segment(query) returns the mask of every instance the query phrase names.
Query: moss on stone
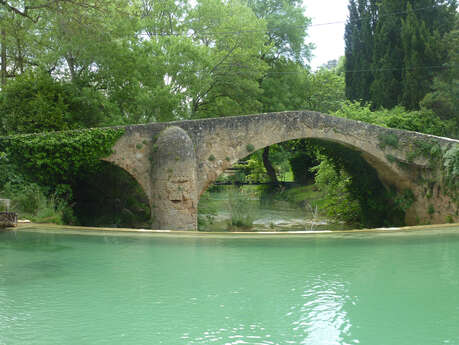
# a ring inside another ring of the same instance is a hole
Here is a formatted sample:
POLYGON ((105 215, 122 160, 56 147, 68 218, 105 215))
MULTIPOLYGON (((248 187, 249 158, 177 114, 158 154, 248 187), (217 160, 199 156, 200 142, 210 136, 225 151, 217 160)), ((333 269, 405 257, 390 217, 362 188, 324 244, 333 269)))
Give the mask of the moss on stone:
POLYGON ((385 147, 391 147, 397 150, 399 142, 399 138, 396 134, 390 133, 385 133, 378 136, 379 144, 378 146, 382 149, 385 149, 385 147))

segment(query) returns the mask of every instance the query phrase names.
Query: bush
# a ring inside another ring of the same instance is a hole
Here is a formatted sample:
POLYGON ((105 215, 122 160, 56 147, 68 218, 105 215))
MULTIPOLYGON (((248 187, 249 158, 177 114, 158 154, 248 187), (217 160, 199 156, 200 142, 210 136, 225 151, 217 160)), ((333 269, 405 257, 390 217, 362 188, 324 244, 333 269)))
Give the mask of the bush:
POLYGON ((247 165, 245 166, 243 171, 246 175, 246 181, 250 183, 256 183, 265 182, 269 181, 269 179, 262 161, 258 159, 248 159, 247 161, 247 165))
POLYGON ((35 222, 42 222, 60 224, 70 224, 74 218, 70 207, 64 201, 59 199, 54 195, 46 196, 45 189, 34 183, 28 183, 16 184, 8 183, 2 187, 1 195, 11 200, 11 208, 13 211, 18 213, 21 218, 27 218, 35 222))
POLYGON ((343 169, 339 169, 333 162, 328 159, 324 158, 319 165, 313 168, 316 173, 315 181, 320 190, 324 191, 326 193, 326 197, 318 205, 322 213, 333 219, 341 220, 349 224, 357 224, 361 222, 362 210, 357 199, 352 195, 350 191, 352 184, 352 179, 343 169))
POLYGON ((446 172, 446 182, 447 186, 453 194, 453 196, 459 203, 459 146, 457 144, 452 147, 444 154, 443 159, 444 168, 446 172))
POLYGON ((452 133, 452 129, 448 127, 448 123, 440 119, 433 111, 426 109, 422 109, 418 111, 407 111, 403 106, 398 106, 390 110, 382 108, 375 111, 371 111, 371 105, 366 105, 362 106, 359 102, 343 102, 341 109, 334 114, 337 116, 370 123, 386 127, 413 131, 440 136, 446 136, 452 133))

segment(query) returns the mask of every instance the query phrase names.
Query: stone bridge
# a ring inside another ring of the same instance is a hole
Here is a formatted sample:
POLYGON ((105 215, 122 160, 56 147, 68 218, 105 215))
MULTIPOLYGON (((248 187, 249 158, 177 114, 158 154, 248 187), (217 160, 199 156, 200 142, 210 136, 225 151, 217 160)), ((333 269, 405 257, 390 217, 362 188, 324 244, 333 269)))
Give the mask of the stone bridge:
POLYGON ((409 189, 415 194, 415 202, 407 212, 406 224, 429 223, 441 223, 458 220, 457 191, 451 191, 447 186, 448 177, 443 165, 442 155, 459 143, 455 140, 412 132, 385 128, 361 122, 308 111, 297 111, 243 116, 127 126, 124 134, 114 146, 112 155, 104 159, 129 172, 139 183, 148 197, 152 213, 152 229, 197 230, 197 209, 200 196, 226 169, 252 152, 274 144, 300 138, 314 138, 336 142, 360 152, 362 157, 376 170, 381 181, 388 188, 394 188, 400 192, 409 189))

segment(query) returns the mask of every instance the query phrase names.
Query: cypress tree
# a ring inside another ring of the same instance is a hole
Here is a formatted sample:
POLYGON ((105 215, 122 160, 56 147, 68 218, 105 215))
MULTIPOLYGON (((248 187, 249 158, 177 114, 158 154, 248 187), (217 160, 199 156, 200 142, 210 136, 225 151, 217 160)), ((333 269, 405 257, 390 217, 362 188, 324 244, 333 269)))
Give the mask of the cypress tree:
POLYGON ((346 97, 351 100, 359 100, 365 102, 370 101, 370 95, 369 91, 373 78, 371 71, 371 63, 373 52, 373 36, 376 14, 376 0, 358 0, 358 2, 351 0, 349 6, 349 10, 350 14, 345 29, 345 41, 346 45, 345 54, 346 58, 345 62, 346 78, 346 97))
POLYGON ((357 60, 359 52, 359 38, 360 34, 359 25, 359 17, 355 0, 351 0, 348 7, 349 11, 349 17, 345 29, 345 71, 348 71, 345 75, 345 86, 346 98, 353 100, 358 99, 358 92, 356 84, 357 74, 352 72, 357 69, 357 60))
POLYGON ((429 90, 429 84, 432 77, 432 71, 427 68, 430 64, 434 63, 434 58, 435 52, 430 45, 431 36, 427 30, 426 23, 418 18, 412 8, 411 4, 407 4, 407 14, 406 19, 402 20, 401 37, 404 59, 403 59, 402 82, 401 104, 410 109, 417 109, 420 101, 429 90))
POLYGON ((443 35, 452 29, 451 16, 449 13, 450 7, 435 5, 439 1, 429 0, 417 0, 416 3, 417 8, 428 8, 425 10, 415 12, 412 4, 408 2, 406 10, 406 17, 402 20, 401 37, 403 51, 402 90, 400 103, 409 109, 418 109, 420 102, 427 93, 431 90, 431 86, 435 75, 439 73, 441 67, 446 62, 447 54, 447 48, 441 44, 443 35))
POLYGON ((401 47, 400 29, 401 25, 401 15, 394 15, 402 12, 405 7, 406 0, 383 0, 379 6, 378 19, 375 31, 372 68, 374 79, 370 91, 372 104, 376 108, 382 107, 391 108, 398 104, 399 98, 402 88, 402 78, 401 67, 403 59, 403 51, 401 47))
POLYGON ((421 100, 430 90, 433 79, 447 59, 447 49, 441 43, 443 36, 453 29, 458 0, 350 0, 349 9, 350 14, 346 27, 345 35, 346 51, 346 97, 351 100, 359 100, 372 103, 374 108, 384 107, 392 108, 400 103, 410 109, 417 109, 421 100))
POLYGON ((446 120, 453 120, 451 127, 455 127, 453 130, 456 139, 459 135, 459 61, 459 12, 456 16, 456 21, 454 29, 445 36, 442 41, 442 45, 447 48, 447 61, 444 67, 434 79, 432 92, 427 94, 421 103, 422 106, 432 109, 437 115, 446 120))

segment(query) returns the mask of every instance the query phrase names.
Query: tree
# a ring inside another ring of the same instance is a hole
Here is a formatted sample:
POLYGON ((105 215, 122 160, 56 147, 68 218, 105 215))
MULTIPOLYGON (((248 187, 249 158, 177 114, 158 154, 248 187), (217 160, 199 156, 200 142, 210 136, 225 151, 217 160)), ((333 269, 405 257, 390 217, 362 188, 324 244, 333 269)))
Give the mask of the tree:
POLYGON ((366 102, 370 101, 370 86, 373 81, 373 75, 371 72, 371 67, 373 54, 374 32, 376 23, 377 7, 375 0, 368 1, 366 0, 351 0, 349 6, 349 17, 345 29, 345 59, 344 68, 346 71, 346 97, 350 100, 356 100, 366 102))
POLYGON ((263 49, 266 26, 263 20, 257 19, 249 8, 238 1, 231 1, 223 3, 217 0, 201 0, 190 12, 186 21, 190 31, 192 40, 188 50, 183 53, 176 51, 177 54, 185 54, 186 61, 177 65, 177 70, 172 76, 172 84, 177 83, 187 96, 182 105, 183 112, 192 118, 209 117, 244 114, 260 111, 260 104, 255 100, 259 97, 260 90, 257 82, 266 68, 266 64, 258 58, 263 49))
POLYGON ((320 69, 320 70, 308 76, 308 80, 307 89, 305 97, 305 108, 307 109, 329 114, 333 113, 340 109, 345 99, 345 83, 344 76, 337 73, 337 70, 332 70, 320 69))
POLYGON ((263 105, 262 112, 276 112, 288 110, 295 110, 304 108, 306 95, 310 90, 310 72, 303 66, 295 62, 282 58, 277 61, 271 63, 271 67, 268 73, 261 79, 260 86, 263 91, 259 97, 260 103, 263 105))
POLYGON ((305 16, 301 1, 295 0, 271 0, 267 1, 261 0, 249 0, 248 5, 254 12, 256 16, 266 22, 266 41, 260 58, 268 64, 269 68, 260 80, 260 86, 263 90, 261 102, 265 112, 276 111, 281 111, 289 109, 298 109, 300 102, 298 91, 303 89, 305 78, 308 72, 306 67, 311 54, 312 46, 305 43, 307 36, 307 29, 311 22, 309 18, 305 16), (277 95, 273 101, 269 101, 275 95, 277 95), (281 95, 278 90, 282 90, 281 95))
MULTIPOLYGON (((74 40, 85 35, 96 16, 99 20, 98 25, 103 17, 107 19, 106 15, 113 15, 113 11, 107 11, 118 5, 109 5, 108 0, 99 0, 92 2, 85 0, 0 0, 1 34, 2 53, 2 78, 8 77, 12 78, 21 73, 30 66, 36 66, 45 67, 46 63, 56 63, 56 59, 60 58, 58 50, 69 46, 68 42, 62 44, 59 40, 59 35, 70 41, 74 40)), ((95 24, 93 28, 103 29, 95 24)), ((59 66, 55 64, 51 69, 55 69, 59 66)), ((96 43, 88 40, 87 44, 96 43)))
POLYGON ((438 44, 443 36, 452 29, 454 14, 457 7, 457 0, 448 1, 430 0, 413 1, 409 0, 401 1, 385 0, 381 2, 378 24, 375 33, 375 47, 373 65, 375 71, 375 80, 371 88, 372 96, 372 101, 375 107, 382 106, 386 108, 390 108, 400 103, 410 109, 418 109, 420 101, 428 91, 438 66, 442 65, 446 60, 445 48, 438 44))
MULTIPOLYGON (((266 39, 263 51, 260 58, 269 65, 269 69, 259 80, 259 85, 262 91, 259 97, 263 112, 283 111, 302 108, 304 104, 304 93, 308 72, 305 66, 310 56, 311 46, 306 44, 307 30, 311 20, 305 16, 301 1, 295 0, 284 1, 280 0, 248 0, 248 4, 252 9, 257 17, 266 21, 267 26, 266 39)), ((262 157, 264 166, 273 185, 278 186, 279 184, 275 169, 270 159, 270 151, 276 151, 275 146, 273 149, 265 148, 262 157)), ((285 156, 283 162, 289 162, 285 156)))
POLYGON ((447 48, 447 60, 442 70, 434 79, 433 90, 427 94, 421 102, 421 106, 431 109, 443 120, 452 120, 451 128, 456 128, 456 133, 450 134, 458 137, 459 119, 459 38, 459 15, 456 15, 456 21, 455 28, 445 36, 442 44, 447 48))
POLYGON ((86 88, 75 88, 74 84, 54 80, 46 71, 25 72, 6 85, 0 94, 0 117, 2 121, 0 128, 0 133, 7 135, 18 133, 30 133, 92 127, 104 124, 110 116, 110 108, 105 104, 102 96, 94 90, 86 88))
POLYGON ((458 0, 351 0, 349 7, 350 13, 345 33, 346 51, 346 95, 349 100, 356 100, 371 103, 374 108, 391 108, 399 104, 413 110, 419 108, 419 103, 428 91, 432 81, 439 68, 446 61, 446 49, 439 43, 444 35, 452 29, 458 0))
POLYGON ((247 4, 254 12, 257 17, 266 21, 267 25, 267 40, 265 44, 267 48, 262 56, 263 59, 272 60, 282 57, 288 60, 303 63, 310 57, 311 46, 304 43, 307 36, 307 29, 310 24, 310 19, 304 15, 304 10, 302 7, 302 1, 296 0, 270 0, 266 1, 262 0, 248 0, 247 4))
POLYGON ((32 53, 29 48, 29 44, 31 41, 29 38, 28 31, 33 24, 30 20, 27 20, 22 17, 15 16, 14 13, 7 11, 0 3, 0 65, 1 63, 0 74, 1 86, 5 85, 7 81, 13 78, 19 73, 23 72, 30 62, 30 58, 29 57, 32 53))
POLYGON ((399 103, 399 98, 402 93, 402 81, 403 53, 400 32, 402 14, 406 5, 406 0, 382 0, 378 8, 378 15, 374 35, 373 56, 372 54, 371 66, 373 77, 373 81, 370 88, 370 96, 369 100, 375 108, 383 107, 386 108, 391 108, 395 106, 399 103))
POLYGON ((447 47, 441 44, 442 34, 441 27, 434 27, 428 28, 429 24, 437 23, 433 17, 415 13, 413 9, 412 5, 408 2, 406 17, 402 22, 401 38, 402 42, 404 59, 403 63, 402 86, 403 92, 401 96, 401 104, 410 109, 419 109, 419 103, 422 99, 430 90, 431 84, 434 76, 445 61, 447 47))

